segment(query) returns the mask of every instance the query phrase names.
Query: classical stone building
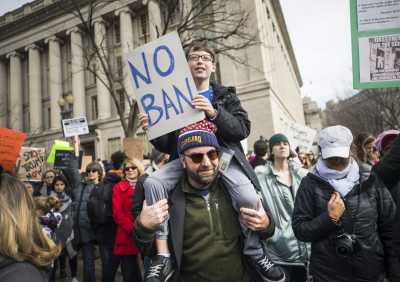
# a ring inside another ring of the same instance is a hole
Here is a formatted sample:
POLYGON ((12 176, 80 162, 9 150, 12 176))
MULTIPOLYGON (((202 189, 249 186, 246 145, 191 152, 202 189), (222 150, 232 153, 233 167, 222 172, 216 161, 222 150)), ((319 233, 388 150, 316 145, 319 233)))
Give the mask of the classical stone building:
POLYGON ((303 100, 303 105, 305 121, 305 124, 311 128, 316 130, 319 131, 323 128, 323 121, 321 108, 318 106, 317 102, 313 100, 309 97, 304 97, 303 100))
MULTIPOLYGON (((93 73, 84 70, 84 51, 90 43, 79 28, 79 20, 73 15, 59 8, 56 0, 36 0, 0 17, 0 127, 8 127, 29 132, 26 145, 49 147, 54 139, 62 138, 61 127, 62 114, 71 110, 74 116, 87 116, 91 133, 82 137, 82 145, 86 153, 102 159, 108 158, 112 152, 121 148, 122 140, 124 135, 113 103, 107 89, 93 73)), ((251 13, 250 26, 256 28, 259 43, 238 52, 247 60, 245 65, 239 65, 226 58, 218 58, 218 78, 222 84, 236 86, 238 95, 249 114, 252 121, 252 131, 247 143, 252 144, 261 135, 268 137, 279 130, 283 121, 288 120, 304 124, 303 107, 300 92, 302 81, 292 47, 279 1, 275 0, 227 0, 251 13)), ((93 23, 97 44, 108 44, 110 52, 106 55, 116 64, 116 71, 123 68, 122 54, 157 37, 151 23, 160 21, 160 9, 157 0, 122 0, 103 6, 96 14, 93 23)), ((130 89, 128 80, 125 88, 130 89)))

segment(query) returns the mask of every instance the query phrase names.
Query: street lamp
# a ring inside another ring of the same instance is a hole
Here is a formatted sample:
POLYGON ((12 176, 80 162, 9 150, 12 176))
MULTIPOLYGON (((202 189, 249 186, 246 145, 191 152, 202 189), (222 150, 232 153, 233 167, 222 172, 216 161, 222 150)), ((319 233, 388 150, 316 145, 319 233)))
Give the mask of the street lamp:
POLYGON ((64 119, 72 118, 73 116, 73 111, 74 97, 72 94, 68 94, 68 95, 64 97, 62 96, 61 95, 57 102, 60 108, 60 110, 61 118, 64 119))

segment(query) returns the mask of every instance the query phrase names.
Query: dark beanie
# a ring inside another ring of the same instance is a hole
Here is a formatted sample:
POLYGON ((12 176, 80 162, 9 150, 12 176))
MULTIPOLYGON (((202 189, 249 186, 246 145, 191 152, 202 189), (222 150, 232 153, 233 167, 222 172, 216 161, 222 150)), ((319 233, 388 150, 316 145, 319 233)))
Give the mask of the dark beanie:
POLYGON ((125 152, 119 151, 115 151, 111 156, 112 165, 114 169, 120 169, 122 165, 122 164, 128 157, 125 152))
POLYGON ((274 135, 270 138, 269 143, 270 152, 272 152, 272 150, 273 146, 281 142, 286 142, 290 143, 289 142, 288 138, 283 134, 279 133, 274 135))
POLYGON ((194 147, 211 146, 219 150, 219 145, 215 133, 217 129, 214 124, 207 120, 202 120, 202 121, 192 124, 184 128, 179 132, 178 143, 178 153, 181 154, 185 151, 189 149, 194 147))
POLYGON ((256 141, 253 146, 254 152, 257 155, 265 155, 267 153, 268 149, 268 144, 265 140, 261 139, 260 139, 256 141))

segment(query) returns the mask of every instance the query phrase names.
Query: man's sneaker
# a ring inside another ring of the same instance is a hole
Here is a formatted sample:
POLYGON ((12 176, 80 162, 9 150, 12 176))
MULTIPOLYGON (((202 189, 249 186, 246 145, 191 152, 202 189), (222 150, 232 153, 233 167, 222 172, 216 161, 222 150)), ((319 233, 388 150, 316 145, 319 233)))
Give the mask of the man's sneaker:
POLYGON ((146 273, 145 274, 145 282, 166 282, 170 280, 173 275, 175 271, 173 267, 172 261, 171 257, 167 257, 159 255, 157 255, 152 258, 151 263, 146 273))
POLYGON ((260 275, 264 282, 284 282, 285 280, 285 275, 281 268, 273 263, 271 259, 265 253, 259 260, 251 259, 251 260, 259 275, 260 275))

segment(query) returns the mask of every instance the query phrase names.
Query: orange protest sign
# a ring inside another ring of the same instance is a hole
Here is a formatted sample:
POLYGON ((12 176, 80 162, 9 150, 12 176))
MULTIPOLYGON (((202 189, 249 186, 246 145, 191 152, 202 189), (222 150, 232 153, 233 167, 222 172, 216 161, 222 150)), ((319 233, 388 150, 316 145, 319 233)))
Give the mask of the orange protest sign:
POLYGON ((16 163, 17 158, 18 159, 21 147, 24 142, 27 133, 15 131, 11 129, 5 128, 0 128, 0 164, 6 172, 11 172, 16 163))

